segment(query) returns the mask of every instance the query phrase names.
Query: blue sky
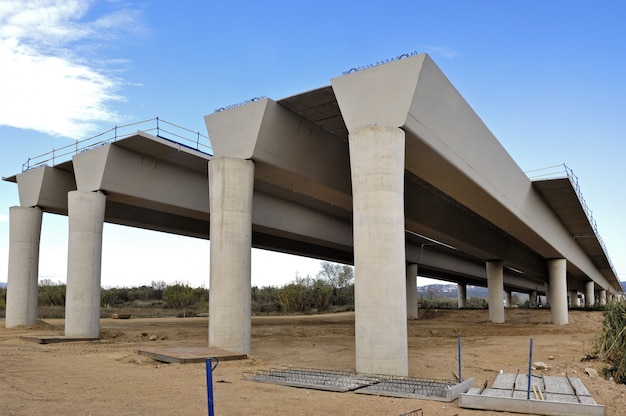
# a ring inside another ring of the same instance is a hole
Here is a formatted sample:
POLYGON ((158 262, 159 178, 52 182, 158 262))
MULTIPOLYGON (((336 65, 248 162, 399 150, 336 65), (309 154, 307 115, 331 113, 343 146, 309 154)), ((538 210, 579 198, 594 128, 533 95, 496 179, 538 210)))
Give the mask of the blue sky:
MULTIPOLYGON (((566 163, 575 173, 619 276, 626 281, 625 169, 626 143, 626 3, 621 1, 379 1, 169 1, 3 0, 0 7, 0 176, 17 174, 25 160, 124 123, 157 117, 206 134, 202 117, 218 108, 260 96, 279 99, 326 85, 345 70, 415 51, 428 52, 524 171, 566 163)), ((102 286, 149 284, 152 280, 183 281, 200 286, 208 275, 208 242, 109 225, 104 230, 102 286), (131 262, 128 253, 134 252, 137 259, 131 262)), ((296 275, 315 275, 320 266, 317 261, 255 251, 253 259, 253 285, 284 284, 296 275)), ((67 257, 67 219, 44 214, 39 277, 64 281, 67 257)), ((9 206, 18 205, 17 185, 0 182, 0 281, 7 281, 9 206)))

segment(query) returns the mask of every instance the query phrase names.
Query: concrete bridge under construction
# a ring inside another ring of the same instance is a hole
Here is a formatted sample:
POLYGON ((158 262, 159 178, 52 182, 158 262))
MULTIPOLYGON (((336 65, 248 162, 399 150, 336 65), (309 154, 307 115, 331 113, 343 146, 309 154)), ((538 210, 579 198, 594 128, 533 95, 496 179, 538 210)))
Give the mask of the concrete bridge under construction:
POLYGON ((209 346, 246 354, 251 352, 251 247, 255 247, 355 265, 355 322, 356 370, 361 373, 408 374, 407 318, 417 318, 416 275, 459 283, 459 306, 464 307, 466 285, 488 286, 490 321, 505 322, 503 298, 512 291, 547 295, 554 325, 568 324, 568 305, 575 306, 581 292, 587 306, 605 302, 622 288, 571 174, 533 181, 523 172, 427 54, 419 54, 332 78, 330 85, 276 101, 265 97, 206 115, 205 120, 213 154, 158 133, 140 131, 75 152, 69 160, 43 164, 4 179, 18 184, 20 206, 10 208, 10 239, 6 326, 33 325, 37 315, 38 258, 42 213, 68 215, 69 233, 65 336, 99 337, 101 256, 103 222, 108 222, 211 240, 210 257, 209 346))

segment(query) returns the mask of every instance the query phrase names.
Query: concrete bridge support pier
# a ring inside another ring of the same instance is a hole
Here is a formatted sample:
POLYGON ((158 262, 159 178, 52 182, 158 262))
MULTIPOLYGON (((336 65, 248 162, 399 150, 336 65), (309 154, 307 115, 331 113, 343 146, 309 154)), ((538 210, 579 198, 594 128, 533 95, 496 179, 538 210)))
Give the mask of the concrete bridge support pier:
POLYGON ((418 319, 418 307, 417 286, 417 282, 418 264, 408 264, 406 271, 406 277, 407 319, 418 319))
POLYGON ((209 346, 249 355, 251 348, 251 272, 252 214, 254 171, 253 161, 234 158, 215 158, 209 162, 210 200, 210 274, 209 321, 209 346))
POLYGON ((393 375, 408 375, 408 365, 406 285, 404 220, 404 160, 405 138, 404 131, 394 127, 369 125, 353 129, 349 135, 349 145, 353 194, 354 261, 355 267, 355 331, 356 371, 362 373, 375 373, 393 375))
POLYGON ((534 290, 530 292, 529 297, 529 303, 531 308, 536 308, 538 305, 538 292, 535 290, 534 290))
POLYGON ((589 281, 585 283, 585 307, 590 307, 594 306, 595 302, 595 284, 593 281, 589 281))
POLYGON ((100 329, 100 309, 102 238, 106 200, 106 196, 100 192, 93 192, 71 191, 68 195, 68 219, 69 225, 68 248, 68 261, 66 295, 65 330, 65 335, 73 337, 98 338, 100 329))
POLYGON ((548 267, 550 294, 551 319, 553 324, 560 325, 568 324, 567 280, 566 277, 566 259, 550 259, 548 262, 548 267))
POLYGON ((458 283, 457 285, 458 297, 458 307, 459 309, 466 308, 467 306, 467 285, 463 283, 458 283))
POLYGON ((604 290, 600 290, 599 295, 599 301, 600 305, 605 306, 607 302, 607 294, 606 290, 602 289, 604 290))
POLYGON ((20 325, 31 326, 36 322, 37 315, 39 247, 40 241, 42 218, 42 209, 35 207, 21 207, 15 206, 10 208, 8 276, 7 287, 5 328, 9 328, 20 325))
POLYGON ((488 298, 489 320, 495 323, 504 323, 505 319, 503 299, 503 262, 498 260, 486 261, 487 278, 488 282, 488 298))
POLYGON ((572 290, 568 291, 569 300, 569 304, 570 308, 574 308, 579 306, 578 301, 578 295, 576 290, 572 290))
POLYGON ((512 308, 512 292, 507 290, 506 292, 505 290, 505 304, 506 308, 512 308))

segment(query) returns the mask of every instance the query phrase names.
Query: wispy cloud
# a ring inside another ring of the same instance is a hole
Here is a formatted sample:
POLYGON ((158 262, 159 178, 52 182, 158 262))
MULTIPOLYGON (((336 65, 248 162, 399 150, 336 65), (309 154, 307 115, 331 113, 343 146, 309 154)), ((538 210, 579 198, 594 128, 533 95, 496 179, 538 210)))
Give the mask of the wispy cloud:
POLYGON ((4 222, 9 220, 9 219, 8 215, 0 214, 0 222, 4 222))
POLYGON ((120 93, 122 80, 88 59, 89 48, 98 47, 120 35, 124 27, 133 27, 132 23, 136 18, 136 11, 116 10, 91 20, 85 19, 93 2, 82 0, 3 0, 0 5, 0 125, 35 130, 53 135, 81 139, 97 128, 97 123, 117 120, 119 116, 111 107, 112 103, 125 99, 120 93))

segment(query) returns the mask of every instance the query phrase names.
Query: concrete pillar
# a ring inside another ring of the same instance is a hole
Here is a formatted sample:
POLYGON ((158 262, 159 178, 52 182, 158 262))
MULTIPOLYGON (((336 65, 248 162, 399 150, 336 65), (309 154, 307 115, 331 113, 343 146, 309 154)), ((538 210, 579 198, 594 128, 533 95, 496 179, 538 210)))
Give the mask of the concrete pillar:
POLYGON ((9 328, 20 325, 31 326, 35 323, 37 317, 39 248, 42 219, 42 209, 35 207, 31 208, 14 206, 9 209, 9 248, 5 327, 9 328))
POLYGON ((219 348, 238 353, 249 354, 251 350, 251 257, 252 231, 251 220, 253 199, 254 165, 253 161, 233 158, 215 158, 209 162, 210 200, 210 276, 209 313, 209 346, 219 348))
POLYGON ((106 200, 106 196, 100 192, 93 192, 71 191, 68 195, 68 219, 69 225, 68 248, 68 261, 66 295, 65 328, 65 335, 75 337, 98 338, 100 329, 100 309, 102 237, 106 200))
POLYGON ((602 289, 604 290, 600 290, 599 295, 599 301, 600 305, 605 306, 607 302, 607 294, 606 290, 602 289))
POLYGON ((488 297, 489 319, 491 322, 498 323, 504 323, 505 319, 503 299, 503 262, 498 260, 496 261, 487 261, 486 265, 488 285, 488 297))
POLYGON ((529 303, 531 308, 536 308, 538 305, 538 294, 536 290, 534 290, 530 292, 529 297, 529 303))
POLYGON ((353 196, 353 218, 355 281, 355 333, 356 371, 362 373, 375 373, 391 375, 408 375, 408 348, 407 344, 405 262, 404 190, 404 151, 405 147, 404 132, 400 128, 372 125, 355 129, 349 133, 349 143, 353 196))
POLYGON ((585 307, 590 307, 594 306, 595 302, 595 295, 594 291, 595 287, 595 283, 593 281, 589 281, 585 283, 585 307))
POLYGON ((511 308, 512 306, 512 292, 510 291, 505 291, 505 304, 506 308, 511 308))
POLYGON ((408 264, 406 271, 406 283, 407 315, 407 319, 418 319, 418 307, 417 286, 417 282, 418 264, 408 264))
POLYGON ((560 325, 568 324, 567 290, 566 267, 566 259, 550 259, 548 262, 548 267, 550 294, 550 300, 551 320, 553 324, 560 325))
POLYGON ((459 283, 457 284, 458 296, 458 307, 459 309, 466 308, 467 306, 467 285, 464 283, 459 283))
POLYGON ((579 306, 578 301, 578 294, 576 290, 569 290, 568 292, 569 300, 569 304, 570 308, 575 308, 579 306))

